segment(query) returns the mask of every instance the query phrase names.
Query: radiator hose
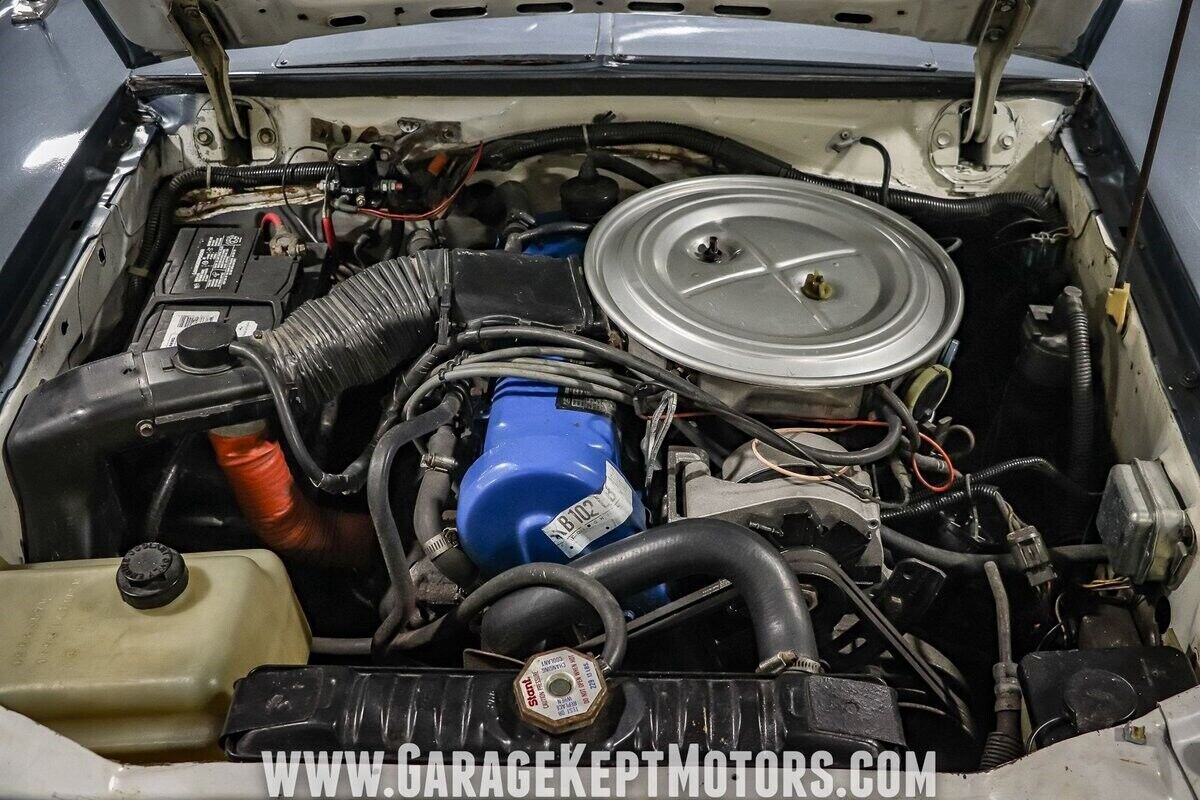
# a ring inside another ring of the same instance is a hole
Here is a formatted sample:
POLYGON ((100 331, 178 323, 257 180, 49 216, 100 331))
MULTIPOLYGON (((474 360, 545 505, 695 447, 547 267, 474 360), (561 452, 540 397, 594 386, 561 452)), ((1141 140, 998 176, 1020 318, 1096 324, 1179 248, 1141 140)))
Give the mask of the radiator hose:
MULTIPOLYGON (((819 671, 819 657, 811 618, 797 579, 777 550, 746 528, 730 522, 711 519, 685 519, 636 534, 572 561, 571 566, 598 580, 618 597, 628 596, 668 581, 695 576, 727 578, 744 598, 754 630, 761 672, 787 667, 819 671)), ((523 654, 543 638, 565 629, 586 613, 585 607, 569 594, 553 589, 540 587, 521 590, 497 600, 482 621, 481 638, 484 650, 510 655, 523 654)))
POLYGON ((452 488, 452 480, 449 470, 438 466, 452 460, 459 440, 451 426, 443 425, 431 436, 426 444, 429 466, 423 467, 414 504, 413 519, 414 532, 424 551, 431 561, 443 574, 460 587, 467 588, 475 581, 477 571, 474 564, 462 549, 440 543, 444 527, 443 513, 449 502, 452 488))
MULTIPOLYGON (((568 151, 587 151, 593 148, 638 145, 665 145, 683 148, 706 156, 730 171, 785 177, 854 194, 875 202, 881 202, 882 187, 829 178, 801 171, 783 161, 740 142, 689 126, 676 123, 648 121, 644 122, 606 122, 558 127, 520 134, 491 141, 484 146, 480 168, 494 169, 545 153, 568 151)), ((892 188, 888 193, 888 207, 904 214, 953 220, 990 216, 1004 210, 1030 213, 1047 220, 1056 210, 1041 194, 1030 192, 1006 192, 967 198, 941 198, 892 188)))

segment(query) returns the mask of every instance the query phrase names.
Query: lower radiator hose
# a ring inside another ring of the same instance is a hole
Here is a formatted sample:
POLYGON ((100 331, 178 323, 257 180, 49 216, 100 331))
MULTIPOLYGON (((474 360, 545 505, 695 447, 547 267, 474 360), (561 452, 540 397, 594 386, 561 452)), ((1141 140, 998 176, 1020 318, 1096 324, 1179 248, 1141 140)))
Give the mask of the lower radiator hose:
MULTIPOLYGON (((571 566, 597 579, 619 597, 628 596, 667 581, 696 576, 727 578, 743 596, 752 622, 762 671, 794 666, 811 671, 819 670, 819 657, 811 618, 797 578, 777 551, 758 536, 735 523, 710 519, 686 519, 639 533, 572 561, 571 566)), ((524 654, 542 638, 567 628, 586 613, 585 607, 569 594, 549 588, 530 588, 500 598, 483 618, 481 636, 483 649, 504 654, 524 654)))

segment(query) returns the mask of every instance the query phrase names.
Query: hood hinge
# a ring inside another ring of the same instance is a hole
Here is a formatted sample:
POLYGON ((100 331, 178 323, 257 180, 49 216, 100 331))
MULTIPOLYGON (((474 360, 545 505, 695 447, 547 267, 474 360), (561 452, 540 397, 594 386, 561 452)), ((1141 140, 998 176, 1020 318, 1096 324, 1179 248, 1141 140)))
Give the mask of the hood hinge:
POLYGON ((197 0, 170 0, 169 18, 203 76, 215 110, 220 134, 227 141, 243 140, 247 138, 245 128, 235 106, 229 78, 229 58, 217 35, 215 29, 197 0))
POLYGON ((963 137, 964 142, 987 142, 991 132, 993 112, 1003 72, 1014 50, 1020 42, 1025 27, 1032 14, 1036 0, 994 0, 982 22, 975 52, 974 94, 967 129, 963 137))

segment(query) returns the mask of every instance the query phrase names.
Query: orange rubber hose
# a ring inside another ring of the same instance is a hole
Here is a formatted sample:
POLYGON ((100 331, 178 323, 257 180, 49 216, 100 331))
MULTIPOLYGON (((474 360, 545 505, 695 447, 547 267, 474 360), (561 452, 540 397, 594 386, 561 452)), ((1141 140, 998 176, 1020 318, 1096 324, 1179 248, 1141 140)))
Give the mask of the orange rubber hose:
POLYGON ((209 437, 220 465, 247 521, 268 548, 307 563, 330 567, 363 567, 370 563, 376 551, 376 540, 372 523, 366 514, 339 511, 318 506, 302 493, 296 484, 279 443, 268 441, 263 432, 228 435, 211 430, 209 437))

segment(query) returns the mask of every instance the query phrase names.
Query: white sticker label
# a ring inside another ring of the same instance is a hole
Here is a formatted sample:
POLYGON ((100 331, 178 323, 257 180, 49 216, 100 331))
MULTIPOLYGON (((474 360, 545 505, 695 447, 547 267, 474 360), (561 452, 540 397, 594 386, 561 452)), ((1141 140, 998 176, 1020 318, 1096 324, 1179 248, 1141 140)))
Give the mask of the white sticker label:
POLYGON ((164 348, 176 346, 179 334, 187 328, 193 325, 205 322, 216 322, 220 320, 221 312, 216 310, 210 311, 173 311, 161 345, 164 348))
POLYGON ((235 333, 237 337, 246 337, 254 334, 258 327, 257 322, 253 320, 242 320, 237 323, 235 327, 235 333))
POLYGON ((582 499, 563 510, 549 523, 543 527, 543 532, 569 557, 576 557, 592 542, 620 526, 631 516, 633 509, 632 489, 624 477, 613 464, 606 462, 606 480, 600 491, 582 499))

